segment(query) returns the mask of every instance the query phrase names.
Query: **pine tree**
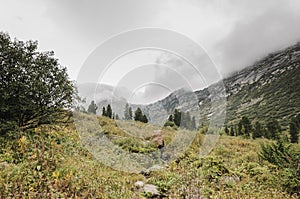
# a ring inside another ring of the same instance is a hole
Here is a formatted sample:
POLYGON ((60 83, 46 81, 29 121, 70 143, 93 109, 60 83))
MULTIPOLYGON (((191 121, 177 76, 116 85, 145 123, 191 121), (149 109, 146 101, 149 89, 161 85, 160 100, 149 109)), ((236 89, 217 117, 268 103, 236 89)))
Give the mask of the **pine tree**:
POLYGON ((175 109, 174 114, 174 123, 177 124, 175 125, 179 127, 181 123, 181 112, 177 109, 175 109))
POLYGON ((96 114, 96 112, 98 108, 94 101, 95 100, 91 101, 91 103, 88 108, 88 113, 96 114))
POLYGON ((233 136, 235 135, 233 126, 231 126, 230 129, 230 135, 233 136))
POLYGON ((102 116, 105 116, 106 118, 107 114, 104 106, 102 109, 102 116))
POLYGON ((298 123, 297 118, 292 118, 292 119, 289 125, 291 140, 291 143, 298 143, 299 139, 299 121, 298 123))
POLYGON ((245 116, 243 116, 238 125, 238 134, 241 135, 245 135, 246 137, 250 137, 250 133, 252 129, 251 123, 249 119, 245 116))
POLYGON ((174 115, 170 115, 168 119, 168 121, 173 122, 174 121, 173 116, 174 115))
POLYGON ((278 121, 274 119, 271 120, 271 121, 267 123, 268 137, 271 139, 278 139, 280 138, 281 128, 281 127, 278 121))
POLYGON ((263 131, 262 126, 257 120, 256 123, 255 123, 252 135, 253 140, 254 139, 262 137, 263 133, 262 135, 262 129, 263 131))
POLYGON ((227 126, 228 125, 225 125, 224 130, 227 135, 229 135, 229 130, 227 126))
POLYGON ((243 124, 242 126, 242 122, 241 120, 238 124, 238 128, 236 136, 237 135, 238 136, 243 134, 242 130, 243 124))
POLYGON ((115 116, 116 121, 117 120, 119 120, 119 115, 117 113, 115 116))
POLYGON ((144 113, 142 120, 142 122, 147 123, 148 123, 148 120, 146 115, 144 113))
POLYGON ((136 111, 135 112, 134 120, 137 121, 142 121, 143 119, 143 117, 142 110, 138 107, 136 111))
POLYGON ((106 110, 106 116, 110 118, 112 118, 112 109, 109 103, 106 110))

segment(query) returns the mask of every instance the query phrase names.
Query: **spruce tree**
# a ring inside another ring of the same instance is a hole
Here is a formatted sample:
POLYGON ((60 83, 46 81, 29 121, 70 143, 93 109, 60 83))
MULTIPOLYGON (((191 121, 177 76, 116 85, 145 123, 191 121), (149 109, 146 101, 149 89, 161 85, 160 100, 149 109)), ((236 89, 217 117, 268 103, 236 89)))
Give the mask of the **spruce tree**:
POLYGON ((107 114, 104 106, 102 109, 102 116, 105 116, 106 118, 107 114))
POLYGON ((109 103, 106 110, 106 116, 110 118, 112 118, 112 109, 109 103))
POLYGON ((142 120, 142 122, 147 123, 148 123, 148 120, 146 115, 144 113, 142 120))
POLYGON ((227 135, 229 135, 229 130, 227 126, 228 125, 225 125, 224 130, 227 135))
POLYGON ((254 139, 262 137, 263 133, 262 135, 262 129, 263 131, 262 126, 257 120, 256 123, 255 123, 252 135, 253 140, 254 139))
POLYGON ((297 120, 297 118, 292 118, 292 119, 289 125, 289 130, 291 138, 291 143, 298 143, 299 137, 299 124, 297 120))
POLYGON ((143 121, 143 117, 142 110, 138 107, 136 111, 135 112, 134 120, 137 121, 143 121))
POLYGON ((270 139, 279 139, 280 137, 281 131, 281 127, 278 121, 274 119, 271 120, 271 121, 267 123, 267 127, 268 133, 270 139))
POLYGON ((235 135, 233 126, 231 126, 230 129, 230 135, 233 136, 235 135))
POLYGON ((250 133, 252 129, 251 123, 249 119, 245 116, 243 116, 238 125, 238 134, 241 135, 246 135, 244 136, 249 137, 250 135, 250 133))
POLYGON ((174 114, 174 123, 177 124, 175 125, 179 127, 181 123, 181 112, 177 109, 175 109, 174 114))
POLYGON ((168 121, 173 122, 174 121, 173 116, 174 115, 170 115, 168 118, 168 121))

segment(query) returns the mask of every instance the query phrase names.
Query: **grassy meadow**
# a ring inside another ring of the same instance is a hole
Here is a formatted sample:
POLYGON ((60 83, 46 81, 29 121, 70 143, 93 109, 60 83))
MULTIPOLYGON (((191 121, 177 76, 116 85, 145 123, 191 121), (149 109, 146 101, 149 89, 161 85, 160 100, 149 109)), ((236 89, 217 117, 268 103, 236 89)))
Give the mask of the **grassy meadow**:
MULTIPOLYGON (((95 159, 93 155, 82 145, 80 138, 73 123, 55 125, 44 125, 37 128, 18 133, 10 134, 0 138, 0 198, 151 198, 146 193, 140 192, 135 188, 134 183, 139 180, 157 186, 160 193, 160 198, 278 198, 297 198, 297 195, 289 192, 284 185, 288 183, 289 178, 286 174, 285 170, 260 159, 257 153, 261 150, 260 144, 273 142, 265 139, 254 140, 222 135, 215 147, 209 155, 199 158, 199 149, 204 138, 205 129, 197 130, 195 139, 188 150, 161 170, 150 172, 147 176, 137 173, 128 173, 111 169, 95 159)), ((155 149, 155 145, 143 138, 131 137, 118 128, 114 120, 104 117, 97 117, 98 121, 103 127, 105 134, 117 145, 133 153, 147 153, 155 149)), ((168 127, 163 129, 163 137, 168 145, 177 130, 168 127)), ((142 128, 145 124, 137 122, 129 122, 133 129, 142 128)), ((299 144, 292 147, 299 149, 299 144)))

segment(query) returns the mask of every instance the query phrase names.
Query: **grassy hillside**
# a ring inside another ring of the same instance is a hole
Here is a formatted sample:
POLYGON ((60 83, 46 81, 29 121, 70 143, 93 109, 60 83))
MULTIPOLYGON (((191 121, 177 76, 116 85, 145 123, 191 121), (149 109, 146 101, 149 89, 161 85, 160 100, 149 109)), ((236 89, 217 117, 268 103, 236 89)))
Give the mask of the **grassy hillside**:
MULTIPOLYGON (((271 142, 263 139, 255 140, 247 140, 237 137, 221 136, 216 146, 208 156, 202 158, 198 157, 199 148, 204 137, 203 133, 206 129, 200 129, 193 143, 187 151, 174 161, 167 165, 165 169, 151 172, 146 176, 139 174, 133 174, 112 170, 96 160, 82 145, 74 125, 70 123, 66 125, 45 125, 25 132, 12 134, 0 138, 0 198, 147 198, 146 194, 138 191, 133 184, 139 180, 158 186, 162 198, 286 198, 297 198, 297 196, 288 193, 283 186, 288 178, 283 169, 259 159, 257 153, 260 149, 260 143, 271 142)), ((145 144, 143 139, 130 137, 117 127, 114 121, 107 118, 99 117, 98 119, 107 135, 116 144, 131 152, 146 153, 156 147, 151 144, 145 144)), ((167 128, 162 130, 167 144, 177 131, 167 128)), ((146 124, 130 122, 130 126, 134 129, 146 124)), ((299 148, 299 145, 294 145, 293 148, 299 148)))

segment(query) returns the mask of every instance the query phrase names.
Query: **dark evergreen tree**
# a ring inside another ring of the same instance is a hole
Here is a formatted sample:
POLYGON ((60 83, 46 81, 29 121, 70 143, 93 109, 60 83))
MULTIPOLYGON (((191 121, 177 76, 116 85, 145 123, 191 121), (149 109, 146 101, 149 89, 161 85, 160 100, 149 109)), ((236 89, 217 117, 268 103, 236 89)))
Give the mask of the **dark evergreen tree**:
POLYGON ((230 128, 230 135, 233 136, 235 135, 234 129, 232 125, 230 128))
POLYGON ((88 108, 88 113, 96 114, 96 112, 98 108, 93 99, 91 102, 91 103, 88 108))
POLYGON ((251 123, 249 119, 245 116, 243 116, 238 125, 238 134, 241 135, 245 135, 246 137, 250 137, 250 133, 252 129, 251 123))
POLYGON ((102 109, 102 116, 105 116, 106 118, 107 114, 104 106, 102 109))
POLYGON ((142 110, 138 107, 136 111, 135 112, 134 120, 137 121, 143 121, 143 117, 142 110))
POLYGON ((170 115, 168 119, 168 121, 173 122, 174 121, 173 116, 174 115, 170 115))
POLYGON ((289 125, 289 128, 291 143, 298 143, 299 141, 299 129, 300 127, 299 122, 296 117, 294 119, 293 117, 289 125))
POLYGON ((278 121, 274 119, 271 120, 271 121, 267 123, 267 131, 268 131, 267 135, 269 139, 279 139, 280 137, 281 131, 281 127, 278 121))
POLYGON ((225 125, 224 130, 227 135, 229 135, 229 130, 227 126, 228 125, 225 125))
POLYGON ((142 122, 147 123, 148 123, 148 119, 146 115, 144 113, 142 120, 142 122))
POLYGON ((106 111, 106 116, 110 118, 112 118, 112 109, 110 104, 108 104, 106 111))
POLYGON ((116 114, 115 117, 116 120, 119 120, 120 119, 118 114, 116 114))
POLYGON ((242 122, 241 120, 238 124, 238 127, 237 134, 235 135, 240 136, 238 135, 243 135, 242 129, 243 127, 242 122))
POLYGON ((263 135, 262 131, 263 131, 262 125, 257 121, 256 120, 254 127, 252 135, 253 140, 254 139, 262 137, 263 135))
POLYGON ((175 109, 174 114, 174 123, 177 124, 175 125, 179 127, 181 123, 181 112, 177 109, 175 109))

